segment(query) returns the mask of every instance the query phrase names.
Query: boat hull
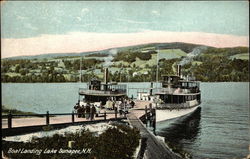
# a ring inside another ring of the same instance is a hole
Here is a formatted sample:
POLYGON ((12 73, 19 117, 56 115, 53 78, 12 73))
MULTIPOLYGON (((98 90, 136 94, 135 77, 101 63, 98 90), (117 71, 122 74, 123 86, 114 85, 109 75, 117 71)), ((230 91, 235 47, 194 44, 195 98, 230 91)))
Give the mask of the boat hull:
POLYGON ((171 109, 173 110, 167 109, 156 109, 156 122, 161 123, 159 122, 163 122, 167 120, 173 119, 187 115, 193 112, 199 107, 201 106, 199 105, 195 106, 190 108, 182 109, 177 110, 179 109, 171 109))

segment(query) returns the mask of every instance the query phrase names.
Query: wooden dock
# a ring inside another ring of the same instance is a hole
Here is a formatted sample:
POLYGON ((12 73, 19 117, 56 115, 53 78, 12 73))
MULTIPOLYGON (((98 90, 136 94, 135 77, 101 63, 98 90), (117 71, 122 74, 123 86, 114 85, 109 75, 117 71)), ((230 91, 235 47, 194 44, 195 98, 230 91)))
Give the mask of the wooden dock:
POLYGON ((129 114, 125 115, 125 114, 120 116, 116 111, 107 111, 101 113, 99 117, 95 117, 95 120, 88 120, 85 118, 77 118, 75 113, 55 114, 40 114, 39 113, 40 117, 35 117, 38 115, 26 115, 28 116, 33 116, 24 118, 25 115, 10 115, 6 116, 9 118, 2 119, 2 137, 8 136, 12 136, 39 131, 43 131, 46 126, 50 126, 53 128, 61 128, 66 127, 72 125, 87 124, 91 124, 99 122, 116 121, 120 121, 127 118, 128 122, 134 127, 138 128, 140 132, 142 140, 141 141, 141 147, 137 159, 181 159, 181 157, 174 153, 167 147, 163 141, 158 140, 154 134, 147 129, 140 119, 145 113, 145 106, 149 106, 150 101, 136 101, 135 107, 129 111, 129 114), (23 116, 22 118, 14 118, 19 116, 23 116))
POLYGON ((181 159, 181 157, 176 154, 169 149, 164 143, 158 140, 154 134, 147 129, 139 118, 145 114, 145 110, 141 108, 143 108, 146 104, 150 104, 144 101, 142 102, 136 102, 136 106, 135 107, 127 116, 127 118, 130 124, 134 127, 138 128, 140 131, 141 136, 142 138, 142 142, 141 147, 145 147, 141 150, 145 152, 140 152, 138 157, 136 158, 139 159, 181 159))
MULTIPOLYGON (((62 124, 63 123, 71 123, 88 121, 91 119, 82 118, 78 118, 74 113, 74 117, 72 120, 72 114, 68 113, 70 114, 65 113, 65 114, 66 115, 62 114, 60 116, 56 114, 57 115, 50 114, 50 116, 48 120, 45 113, 44 116, 45 117, 37 117, 37 115, 27 116, 13 115, 11 119, 11 128, 19 127, 23 127, 41 125, 62 124), (18 118, 16 117, 15 119, 15 116, 18 116, 18 118), (49 124, 48 122, 49 119, 49 124)), ((112 114, 108 112, 107 111, 106 118, 104 118, 104 113, 102 113, 99 117, 95 117, 94 120, 102 120, 115 118, 115 114, 113 112, 112 114)), ((8 118, 2 118, 2 129, 9 128, 9 123, 8 118)), ((119 114, 118 116, 117 114, 117 118, 120 118, 119 114)))
POLYGON ((77 125, 90 124, 101 122, 116 121, 120 121, 127 118, 123 115, 119 115, 117 111, 103 111, 98 115, 100 116, 96 117, 92 120, 84 118, 78 117, 77 118, 77 113, 71 112, 73 113, 53 114, 48 114, 20 115, 16 115, 12 114, 1 116, 6 118, 2 118, 2 136, 4 137, 8 136, 12 136, 41 131, 48 127, 55 128, 62 128, 73 125, 77 125))

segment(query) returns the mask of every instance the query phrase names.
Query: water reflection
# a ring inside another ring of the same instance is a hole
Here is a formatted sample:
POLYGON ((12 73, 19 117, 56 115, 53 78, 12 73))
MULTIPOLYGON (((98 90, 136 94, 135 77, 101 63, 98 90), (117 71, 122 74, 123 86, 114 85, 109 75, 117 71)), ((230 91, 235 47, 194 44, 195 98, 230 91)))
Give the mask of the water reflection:
POLYGON ((191 114, 174 121, 174 122, 166 124, 166 127, 162 128, 157 127, 156 133, 157 135, 162 136, 164 137, 166 141, 179 146, 182 147, 182 145, 180 145, 180 141, 183 140, 187 140, 194 141, 198 135, 200 131, 201 108, 197 108, 197 110, 191 114))

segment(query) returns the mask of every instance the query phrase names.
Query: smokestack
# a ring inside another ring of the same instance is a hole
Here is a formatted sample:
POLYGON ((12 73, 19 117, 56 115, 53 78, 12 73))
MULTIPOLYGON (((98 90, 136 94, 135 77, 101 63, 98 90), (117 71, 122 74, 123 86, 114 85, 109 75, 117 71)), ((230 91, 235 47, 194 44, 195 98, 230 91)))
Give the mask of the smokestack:
POLYGON ((104 83, 107 84, 108 84, 108 68, 105 68, 104 73, 104 83))
POLYGON ((181 65, 177 65, 177 76, 181 77, 181 65))

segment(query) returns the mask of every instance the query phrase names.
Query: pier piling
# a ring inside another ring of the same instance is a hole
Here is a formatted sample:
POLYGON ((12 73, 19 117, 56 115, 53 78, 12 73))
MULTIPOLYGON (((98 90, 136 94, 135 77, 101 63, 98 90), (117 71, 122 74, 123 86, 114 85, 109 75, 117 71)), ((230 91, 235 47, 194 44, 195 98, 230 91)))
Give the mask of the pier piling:
POLYGON ((148 113, 149 119, 150 127, 152 127, 152 124, 153 115, 152 111, 153 113, 152 106, 153 105, 149 104, 149 115, 148 113))
POLYGON ((152 118, 151 118, 153 130, 155 135, 156 125, 156 112, 155 108, 153 109, 152 110, 152 118))
POLYGON ((49 111, 47 111, 46 118, 46 125, 49 125, 49 111))
POLYGON ((148 122, 147 113, 147 105, 145 105, 145 114, 146 126, 147 128, 147 120, 148 122))
POLYGON ((72 123, 74 123, 74 111, 72 111, 72 123))
POLYGON ((115 107, 115 119, 117 119, 117 107, 115 107))
POLYGON ((104 119, 106 122, 106 110, 104 113, 104 119))
POLYGON ((11 110, 8 115, 8 127, 9 129, 12 128, 12 117, 11 110))

